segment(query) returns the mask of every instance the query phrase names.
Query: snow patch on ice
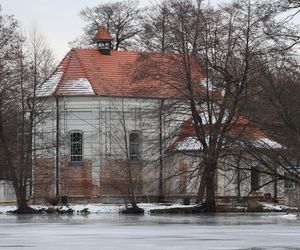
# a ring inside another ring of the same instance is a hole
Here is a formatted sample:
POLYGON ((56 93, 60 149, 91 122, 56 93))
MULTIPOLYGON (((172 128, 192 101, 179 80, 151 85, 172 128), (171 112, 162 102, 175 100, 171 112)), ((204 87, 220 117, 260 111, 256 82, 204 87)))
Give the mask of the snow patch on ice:
POLYGON ((293 220, 299 220, 299 215, 297 214, 283 214, 285 215, 280 215, 279 217, 284 219, 293 220))
POLYGON ((276 214, 261 216, 264 218, 275 218, 287 220, 300 220, 300 218, 299 214, 295 213, 288 213, 284 214, 276 214))
POLYGON ((291 207, 289 207, 284 205, 277 204, 267 203, 262 202, 261 204, 262 204, 264 209, 267 210, 271 210, 282 211, 287 209, 291 207))
MULTIPOLYGON (((122 209, 126 207, 123 205, 118 205, 98 204, 88 204, 86 205, 70 205, 69 208, 73 209, 77 214, 81 212, 84 209, 88 209, 89 212, 93 214, 102 214, 117 213, 122 209)), ((162 204, 146 203, 139 203, 138 205, 139 207, 144 209, 145 213, 150 213, 150 210, 155 209, 178 208, 179 207, 189 207, 184 205, 178 204, 166 205, 162 204)), ((193 206, 192 204, 191 207, 193 206)))
POLYGON ((120 209, 123 206, 119 205, 115 205, 97 204, 88 204, 84 205, 72 205, 68 207, 72 209, 78 214, 79 213, 84 209, 88 209, 88 212, 96 214, 117 213, 118 213, 120 209))
POLYGON ((150 213, 150 210, 155 209, 162 209, 173 208, 192 207, 196 205, 190 205, 174 204, 170 205, 169 203, 169 205, 161 204, 145 203, 140 203, 142 204, 138 204, 138 206, 144 209, 145 213, 150 213))

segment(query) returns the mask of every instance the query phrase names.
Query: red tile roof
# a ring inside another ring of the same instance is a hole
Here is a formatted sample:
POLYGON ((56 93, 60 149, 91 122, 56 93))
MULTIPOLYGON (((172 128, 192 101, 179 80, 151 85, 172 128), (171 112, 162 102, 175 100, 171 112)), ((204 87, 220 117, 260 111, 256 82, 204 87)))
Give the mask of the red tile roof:
POLYGON ((253 123, 247 118, 243 116, 239 116, 236 121, 233 121, 234 124, 233 124, 231 128, 227 133, 228 136, 235 137, 241 136, 248 139, 262 139, 267 138, 267 137, 262 130, 253 123))
MULTIPOLYGON (((56 70, 43 87, 51 90, 55 84, 55 92, 49 93, 44 91, 43 95, 51 94, 63 96, 76 95, 91 95, 114 96, 139 97, 178 97, 183 94, 186 87, 182 85, 182 66, 178 60, 178 55, 171 55, 155 53, 148 53, 121 51, 112 50, 110 55, 103 55, 96 49, 72 49, 62 61, 56 70)), ((198 83, 205 78, 198 65, 192 61, 192 79, 198 83)))
MULTIPOLYGON (((248 117, 242 116, 240 116, 235 119, 233 119, 231 127, 226 131, 226 135, 227 137, 236 138, 241 138, 254 141, 259 140, 268 140, 271 142, 264 132, 247 118, 248 117)), ((190 118, 182 125, 179 134, 175 140, 170 147, 171 150, 176 150, 177 146, 181 144, 190 138, 196 138, 196 134, 195 129, 193 125, 192 118, 190 118)), ((210 125, 207 125, 208 130, 210 125)), ((280 145, 275 142, 277 145, 280 145)), ((206 132, 209 133, 209 131, 206 132)))
POLYGON ((94 40, 97 41, 108 41, 108 42, 113 40, 113 39, 107 28, 105 26, 101 26, 98 31, 96 35, 94 40))

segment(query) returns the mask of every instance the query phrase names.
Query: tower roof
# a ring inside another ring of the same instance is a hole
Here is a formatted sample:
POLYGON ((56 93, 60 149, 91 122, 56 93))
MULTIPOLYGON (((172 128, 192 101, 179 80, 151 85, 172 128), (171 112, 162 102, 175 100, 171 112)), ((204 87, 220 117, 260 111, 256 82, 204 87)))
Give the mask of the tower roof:
POLYGON ((100 41, 104 41, 111 42, 113 39, 110 33, 106 27, 104 26, 100 26, 98 31, 94 39, 96 42, 100 41))

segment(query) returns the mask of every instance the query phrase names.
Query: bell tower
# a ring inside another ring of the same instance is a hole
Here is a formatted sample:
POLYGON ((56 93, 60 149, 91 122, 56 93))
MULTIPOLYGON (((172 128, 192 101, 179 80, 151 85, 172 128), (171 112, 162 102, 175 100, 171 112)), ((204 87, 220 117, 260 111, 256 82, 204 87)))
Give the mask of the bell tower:
POLYGON ((110 55, 110 50, 111 52, 112 47, 111 43, 113 39, 107 28, 104 26, 100 26, 98 31, 94 39, 97 45, 97 47, 102 55, 110 55))

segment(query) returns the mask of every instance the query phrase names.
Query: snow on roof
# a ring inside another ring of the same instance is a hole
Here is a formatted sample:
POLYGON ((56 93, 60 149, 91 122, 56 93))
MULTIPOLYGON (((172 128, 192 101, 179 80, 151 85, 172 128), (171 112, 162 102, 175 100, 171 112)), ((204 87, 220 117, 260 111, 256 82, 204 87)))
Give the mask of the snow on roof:
POLYGON ((37 92, 37 96, 40 97, 51 96, 55 91, 62 77, 64 72, 62 67, 58 67, 56 70, 50 77, 46 82, 44 82, 40 88, 38 88, 37 92))
POLYGON ((260 138, 262 139, 258 139, 254 141, 253 142, 254 146, 258 148, 267 148, 278 149, 283 147, 282 145, 268 138, 260 138))
POLYGON ((191 137, 187 137, 182 141, 178 142, 176 146, 176 149, 180 151, 185 151, 198 150, 202 149, 202 146, 200 142, 195 138, 191 137))
MULTIPOLYGON (((178 141, 176 144, 176 150, 181 151, 187 151, 200 150, 203 148, 200 142, 194 137, 187 137, 182 141, 178 141)), ((282 148, 282 145, 268 138, 260 138, 262 139, 251 140, 250 143, 254 146, 258 148, 264 148, 277 149, 282 148)), ((208 143, 208 138, 206 140, 208 143)))
POLYGON ((87 78, 77 78, 79 79, 70 80, 66 80, 63 86, 60 88, 62 92, 67 93, 69 94, 67 95, 74 95, 78 94, 83 95, 94 95, 94 92, 90 83, 87 78))
POLYGON ((214 85, 213 85, 211 81, 206 78, 206 79, 201 80, 200 83, 203 87, 208 88, 209 91, 217 90, 216 89, 214 85))
MULTIPOLYGON (((202 111, 204 112, 199 113, 200 118, 202 119, 202 123, 205 124, 215 124, 219 118, 219 114, 220 115, 218 112, 214 113, 210 113, 206 111, 202 111), (209 119, 211 119, 211 123, 210 121, 209 119)), ((225 113, 222 118, 222 122, 224 123, 228 118, 228 112, 225 112, 225 113)))
MULTIPOLYGON (((282 145, 268 138, 268 137, 260 128, 250 121, 247 117, 243 116, 237 116, 233 121, 232 126, 225 133, 227 137, 236 138, 240 138, 240 142, 244 142, 253 146, 257 148, 261 148, 278 149, 283 147, 282 145)), ((197 150, 202 149, 201 143, 197 140, 192 118, 190 118, 184 122, 180 131, 177 137, 171 145, 170 148, 175 150, 184 151, 197 150)), ((208 116, 208 112, 202 112, 199 114, 204 124, 209 130, 208 116)), ((212 120, 212 124, 216 123, 216 119, 213 115, 212 120)), ((229 115, 225 114, 223 121, 224 123, 229 115)), ((206 140, 208 144, 209 131, 207 131, 207 136, 206 140)))

